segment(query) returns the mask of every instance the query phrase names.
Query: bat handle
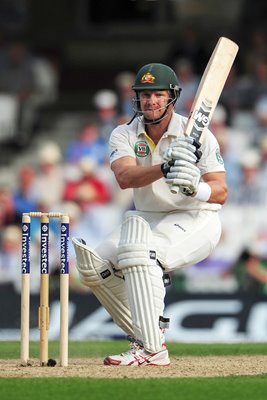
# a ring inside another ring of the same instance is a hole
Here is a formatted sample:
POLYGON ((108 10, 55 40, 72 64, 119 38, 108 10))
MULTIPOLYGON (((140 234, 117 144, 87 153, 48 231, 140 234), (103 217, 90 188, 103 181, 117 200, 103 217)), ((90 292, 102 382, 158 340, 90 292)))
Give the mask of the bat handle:
POLYGON ((192 195, 192 191, 187 187, 186 186, 180 187, 173 185, 170 190, 171 190, 171 193, 176 194, 181 190, 183 193, 183 194, 187 196, 191 196, 192 195))
POLYGON ((170 188, 171 193, 176 194, 179 192, 179 187, 177 186, 173 186, 175 185, 171 186, 171 190, 170 188))

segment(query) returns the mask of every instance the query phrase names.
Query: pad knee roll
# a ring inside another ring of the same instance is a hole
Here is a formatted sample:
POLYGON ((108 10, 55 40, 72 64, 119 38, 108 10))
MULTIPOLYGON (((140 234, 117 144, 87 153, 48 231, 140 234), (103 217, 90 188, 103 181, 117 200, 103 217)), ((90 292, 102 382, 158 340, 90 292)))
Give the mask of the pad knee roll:
POLYGON ((142 218, 137 215, 126 217, 122 225, 120 240, 118 250, 118 268, 122 269, 136 265, 141 266, 146 266, 150 264, 156 265, 156 252, 152 249, 150 249, 151 243, 153 243, 153 237, 150 228, 149 224, 142 218))

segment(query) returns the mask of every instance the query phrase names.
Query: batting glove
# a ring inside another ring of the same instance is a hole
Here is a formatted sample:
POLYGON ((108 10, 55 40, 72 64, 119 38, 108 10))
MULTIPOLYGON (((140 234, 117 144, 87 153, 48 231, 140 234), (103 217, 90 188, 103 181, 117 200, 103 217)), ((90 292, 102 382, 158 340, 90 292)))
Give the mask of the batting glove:
POLYGON ((190 196, 198 191, 198 189, 200 178, 200 171, 198 167, 190 162, 183 160, 175 160, 174 165, 170 165, 170 171, 166 175, 166 183, 171 186, 178 186, 182 193, 186 195, 190 196))
POLYGON ((188 135, 187 137, 181 137, 171 143, 164 156, 164 160, 168 161, 172 159, 179 160, 184 160, 193 163, 197 163, 201 157, 202 153, 199 149, 200 147, 200 143, 188 135))

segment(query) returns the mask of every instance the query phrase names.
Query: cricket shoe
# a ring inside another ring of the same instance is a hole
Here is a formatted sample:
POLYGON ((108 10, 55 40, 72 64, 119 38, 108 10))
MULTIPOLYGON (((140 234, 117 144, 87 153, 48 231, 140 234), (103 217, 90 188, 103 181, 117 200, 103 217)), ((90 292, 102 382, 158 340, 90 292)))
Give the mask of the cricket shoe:
POLYGON ((135 342, 130 343, 130 350, 126 352, 122 353, 118 355, 109 356, 104 359, 104 365, 123 366, 166 366, 170 365, 170 361, 166 345, 163 345, 163 349, 161 351, 154 353, 150 353, 145 350, 143 346, 138 343, 139 342, 133 341, 135 342))

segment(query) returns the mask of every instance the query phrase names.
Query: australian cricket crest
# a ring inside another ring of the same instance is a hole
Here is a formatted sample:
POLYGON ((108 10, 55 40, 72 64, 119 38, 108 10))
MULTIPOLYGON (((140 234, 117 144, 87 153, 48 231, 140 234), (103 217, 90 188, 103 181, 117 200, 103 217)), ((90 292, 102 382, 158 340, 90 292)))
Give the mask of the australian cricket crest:
POLYGON ((145 157, 149 154, 150 150, 148 144, 147 145, 146 141, 139 141, 135 143, 135 145, 134 150, 137 157, 145 157))
POLYGON ((220 153, 220 149, 218 147, 216 150, 216 157, 217 161, 221 164, 225 164, 224 163, 223 159, 220 153))
POLYGON ((143 75, 141 79, 141 83, 145 84, 149 83, 147 84, 153 84, 155 80, 155 77, 149 72, 147 72, 147 73, 143 75))

